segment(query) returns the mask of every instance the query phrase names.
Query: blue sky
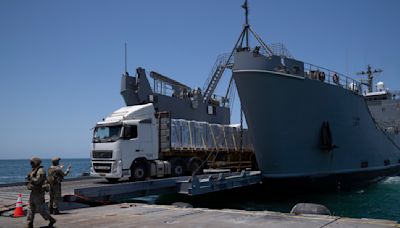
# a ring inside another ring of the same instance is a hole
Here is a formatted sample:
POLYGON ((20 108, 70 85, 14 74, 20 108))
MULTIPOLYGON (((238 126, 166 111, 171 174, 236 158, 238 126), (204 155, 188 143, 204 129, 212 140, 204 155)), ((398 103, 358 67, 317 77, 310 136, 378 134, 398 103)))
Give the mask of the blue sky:
MULTIPOLYGON (((0 4, 0 116, 1 123, 0 140, 0 159, 19 158, 29 158, 34 155, 48 158, 57 155, 70 158, 89 157, 92 128, 96 122, 124 104, 119 92, 120 86, 120 77, 124 70, 124 42, 129 44, 128 71, 132 72, 139 66, 165 74, 192 87, 202 87, 218 55, 231 50, 242 28, 243 20, 242 0, 164 1, 160 0, 120 1, 89 0, 85 1, 25 1, 3 0, 0 4)), ((400 1, 394 0, 371 1, 323 0, 250 0, 250 24, 267 43, 283 42, 296 58, 352 75, 370 64, 384 70, 380 77, 390 89, 400 89, 399 69, 400 33, 400 1)), ((236 107, 232 122, 238 122, 239 115, 236 107)), ((228 81, 229 72, 222 80, 228 81)), ((222 85, 218 92, 223 95, 222 85)))

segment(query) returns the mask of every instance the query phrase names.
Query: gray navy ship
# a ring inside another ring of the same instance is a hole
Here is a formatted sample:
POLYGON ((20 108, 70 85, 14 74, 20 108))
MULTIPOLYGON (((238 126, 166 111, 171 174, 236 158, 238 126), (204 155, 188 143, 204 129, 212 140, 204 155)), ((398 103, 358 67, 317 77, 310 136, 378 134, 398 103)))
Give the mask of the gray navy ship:
POLYGON ((232 69, 232 76, 236 85, 242 106, 252 138, 259 167, 268 186, 285 186, 289 185, 339 188, 354 187, 378 181, 386 177, 399 174, 400 170, 400 139, 399 132, 400 106, 397 93, 393 93, 387 90, 378 82, 378 91, 372 91, 372 77, 368 86, 368 92, 362 92, 366 83, 358 81, 337 72, 293 58, 283 46, 274 49, 264 43, 248 23, 247 0, 243 6, 246 13, 245 25, 231 55, 227 60, 232 69), (249 46, 249 35, 253 35, 259 45, 253 47, 249 46))
POLYGON ((355 187, 375 182, 400 173, 400 112, 399 93, 386 90, 380 81, 373 92, 373 76, 380 71, 369 68, 361 75, 368 75, 368 81, 358 81, 332 70, 308 63, 294 58, 282 44, 267 45, 252 28, 248 22, 248 6, 246 0, 243 6, 245 10, 245 24, 231 52, 219 56, 203 88, 191 88, 166 76, 153 71, 148 73, 142 68, 137 68, 135 77, 126 73, 122 76, 121 93, 127 106, 153 102, 156 111, 168 111, 172 118, 178 118, 222 124, 230 124, 230 101, 229 96, 236 86, 255 152, 254 166, 258 165, 267 186, 281 189, 287 186, 327 188, 338 188, 355 187), (233 72, 225 97, 219 97, 213 94, 226 68, 233 72), (250 48, 249 36, 253 36, 258 44, 250 48), (152 84, 147 78, 147 74, 153 79, 152 84))

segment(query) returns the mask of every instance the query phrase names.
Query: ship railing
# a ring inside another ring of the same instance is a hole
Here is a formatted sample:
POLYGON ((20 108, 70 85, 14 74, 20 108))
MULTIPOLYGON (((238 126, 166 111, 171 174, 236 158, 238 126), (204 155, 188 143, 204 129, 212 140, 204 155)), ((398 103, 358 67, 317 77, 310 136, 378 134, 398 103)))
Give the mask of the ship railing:
POLYGON ((400 100, 400 91, 398 90, 394 90, 389 92, 392 94, 392 99, 395 100, 400 100))
POLYGON ((345 75, 329 69, 312 64, 304 62, 304 70, 305 72, 304 76, 310 79, 317 80, 319 80, 325 83, 338 86, 351 91, 357 94, 362 95, 362 83, 359 81, 345 75))
POLYGON ((170 84, 150 77, 150 72, 146 70, 146 76, 151 88, 153 92, 154 93, 169 96, 173 96, 174 92, 171 85, 170 84))
MULTIPOLYGON (((294 58, 292 54, 289 51, 284 44, 280 43, 271 43, 267 45, 270 49, 274 55, 280 56, 292 59, 294 58)), ((270 53, 266 50, 264 48, 260 48, 259 51, 259 53, 267 57, 270 56, 270 53)))
MULTIPOLYGON (((201 88, 197 88, 188 90, 175 91, 172 86, 168 83, 164 82, 151 78, 147 77, 149 81, 150 80, 153 80, 153 83, 150 83, 150 86, 153 92, 153 93, 171 97, 174 97, 182 99, 192 100, 201 100, 202 98, 202 93, 200 89, 201 88)), ((213 94, 209 102, 214 105, 216 106, 225 107, 229 107, 229 99, 225 99, 225 97, 213 94)), ((146 71, 146 77, 150 73, 146 71)))

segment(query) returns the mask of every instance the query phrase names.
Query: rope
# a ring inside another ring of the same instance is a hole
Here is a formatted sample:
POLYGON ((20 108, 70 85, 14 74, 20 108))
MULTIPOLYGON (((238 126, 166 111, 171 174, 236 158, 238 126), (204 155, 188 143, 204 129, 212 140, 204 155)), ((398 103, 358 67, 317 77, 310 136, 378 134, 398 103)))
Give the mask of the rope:
POLYGON ((242 105, 241 103, 240 114, 240 155, 239 159, 240 163, 239 164, 239 168, 241 167, 242 163, 243 146, 243 112, 242 105))

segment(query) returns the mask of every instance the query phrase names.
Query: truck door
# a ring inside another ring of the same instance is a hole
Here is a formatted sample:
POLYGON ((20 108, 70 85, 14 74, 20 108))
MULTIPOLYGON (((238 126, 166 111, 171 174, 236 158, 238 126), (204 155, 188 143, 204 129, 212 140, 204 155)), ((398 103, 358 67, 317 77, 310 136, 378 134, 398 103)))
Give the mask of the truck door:
POLYGON ((146 159, 151 160, 158 159, 158 153, 154 153, 156 152, 153 148, 153 144, 156 139, 153 139, 153 135, 152 133, 153 129, 152 124, 150 120, 145 120, 147 121, 141 121, 139 125, 139 129, 140 147, 140 152, 146 159))
POLYGON ((125 125, 123 129, 123 136, 120 145, 121 157, 123 168, 124 169, 129 169, 133 161, 134 160, 138 157, 138 153, 140 153, 140 142, 139 138, 138 125, 125 125))

